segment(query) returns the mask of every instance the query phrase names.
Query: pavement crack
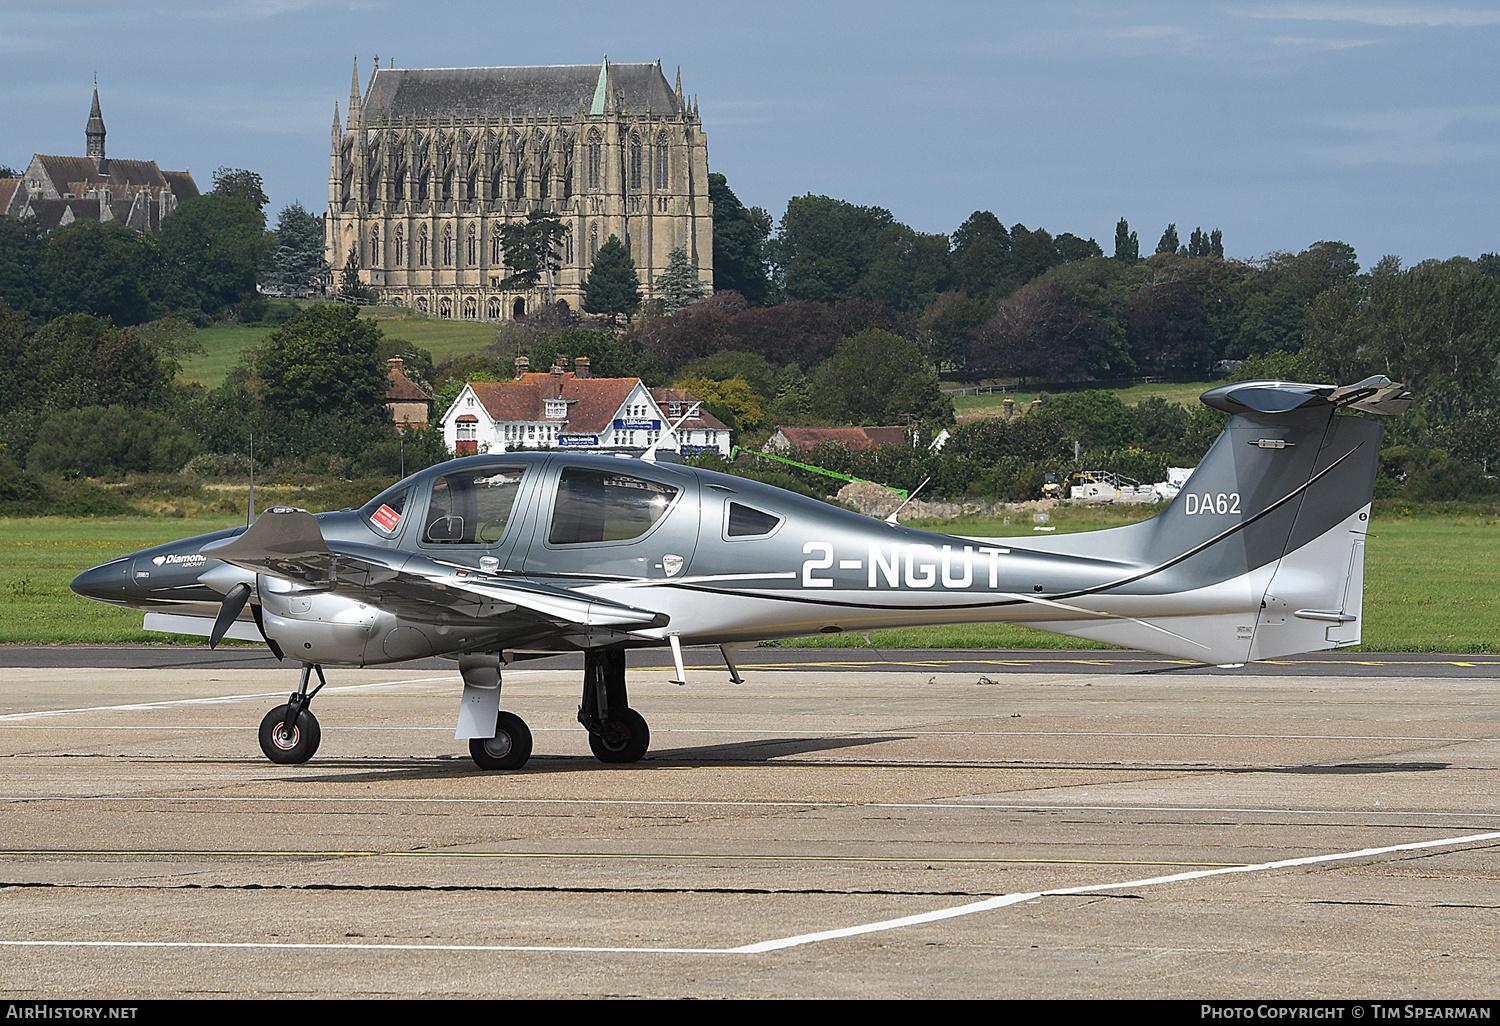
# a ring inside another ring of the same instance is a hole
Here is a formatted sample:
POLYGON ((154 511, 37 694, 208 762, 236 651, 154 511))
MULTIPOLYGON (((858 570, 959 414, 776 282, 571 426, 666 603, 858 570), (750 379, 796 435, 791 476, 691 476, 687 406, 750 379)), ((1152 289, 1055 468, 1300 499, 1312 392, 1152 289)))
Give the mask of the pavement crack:
POLYGON ((570 894, 665 894, 896 896, 932 897, 991 897, 994 891, 932 889, 699 887, 632 887, 610 886, 414 884, 266 884, 258 883, 236 884, 87 884, 44 881, 0 881, 0 889, 48 889, 90 891, 284 891, 372 892, 413 893, 547 893, 570 894))

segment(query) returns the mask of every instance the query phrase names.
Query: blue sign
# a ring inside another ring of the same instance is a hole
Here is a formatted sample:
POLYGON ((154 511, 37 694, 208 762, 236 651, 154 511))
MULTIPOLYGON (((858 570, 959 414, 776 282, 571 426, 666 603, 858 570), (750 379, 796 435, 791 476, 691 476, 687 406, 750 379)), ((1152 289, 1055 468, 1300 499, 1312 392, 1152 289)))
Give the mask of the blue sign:
POLYGON ((561 447, 599 446, 599 435, 559 435, 557 444, 561 447))
POLYGON ((686 455, 695 455, 707 453, 720 453, 719 447, 712 445, 682 445, 680 451, 686 455))
POLYGON ((661 421, 656 419, 632 418, 618 418, 613 421, 613 427, 617 430, 657 430, 661 428, 661 421))

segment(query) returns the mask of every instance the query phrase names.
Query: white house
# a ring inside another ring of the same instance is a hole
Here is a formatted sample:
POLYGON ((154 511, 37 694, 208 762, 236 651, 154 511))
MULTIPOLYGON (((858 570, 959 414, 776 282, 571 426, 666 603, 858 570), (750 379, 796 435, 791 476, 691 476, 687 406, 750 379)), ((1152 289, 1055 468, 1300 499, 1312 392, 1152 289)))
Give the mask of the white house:
POLYGON ((509 382, 468 382, 442 419, 445 442, 449 450, 461 455, 479 452, 504 452, 516 449, 554 448, 597 451, 644 450, 660 440, 659 451, 694 453, 714 450, 727 457, 731 448, 729 427, 701 409, 698 398, 680 389, 650 389, 638 378, 590 378, 588 358, 578 357, 572 373, 556 365, 547 373, 529 372, 526 358, 516 359, 516 380, 509 382), (667 428, 685 414, 690 414, 670 437, 667 428))

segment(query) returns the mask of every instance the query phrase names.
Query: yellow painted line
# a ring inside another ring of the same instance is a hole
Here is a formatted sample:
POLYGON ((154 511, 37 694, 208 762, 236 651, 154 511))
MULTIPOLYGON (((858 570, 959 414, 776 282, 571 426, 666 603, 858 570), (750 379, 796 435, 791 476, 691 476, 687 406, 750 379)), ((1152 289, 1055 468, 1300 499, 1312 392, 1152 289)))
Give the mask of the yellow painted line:
POLYGON ((425 850, 403 851, 172 850, 83 849, 15 849, 0 851, 0 856, 129 856, 232 857, 409 857, 477 859, 643 860, 656 861, 825 862, 924 864, 1107 865, 1131 865, 1199 868, 1238 867, 1245 863, 1199 862, 1178 862, 1162 860, 923 857, 831 855, 806 855, 671 853, 470 852, 425 850))

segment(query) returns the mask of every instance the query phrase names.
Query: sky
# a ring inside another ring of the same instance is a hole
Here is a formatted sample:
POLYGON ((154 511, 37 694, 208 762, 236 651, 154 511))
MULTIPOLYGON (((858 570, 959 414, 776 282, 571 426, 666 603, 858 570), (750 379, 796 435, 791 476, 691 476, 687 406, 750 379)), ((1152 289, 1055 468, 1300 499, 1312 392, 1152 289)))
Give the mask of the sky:
POLYGON ((741 200, 781 216, 790 197, 812 193, 885 208, 918 231, 950 234, 975 210, 990 210, 1004 222, 1094 238, 1111 253, 1116 222, 1125 216, 1148 253, 1170 221, 1184 240, 1194 227, 1223 229, 1226 255, 1249 259, 1337 238, 1354 246, 1364 267, 1391 253, 1406 262, 1500 251, 1500 2, 1388 3, 1053 0, 1049 2, 673 3, 538 3, 357 0, 4 0, 0 29, 0 78, 8 101, 0 121, 0 162, 23 168, 33 152, 80 156, 96 72, 111 155, 189 169, 205 191, 220 165, 262 174, 272 215, 294 199, 317 213, 326 208, 329 142, 335 102, 346 112, 354 59, 367 83, 374 56, 403 68, 661 61, 670 80, 680 65, 685 92, 697 96, 713 170, 724 174, 741 200))

